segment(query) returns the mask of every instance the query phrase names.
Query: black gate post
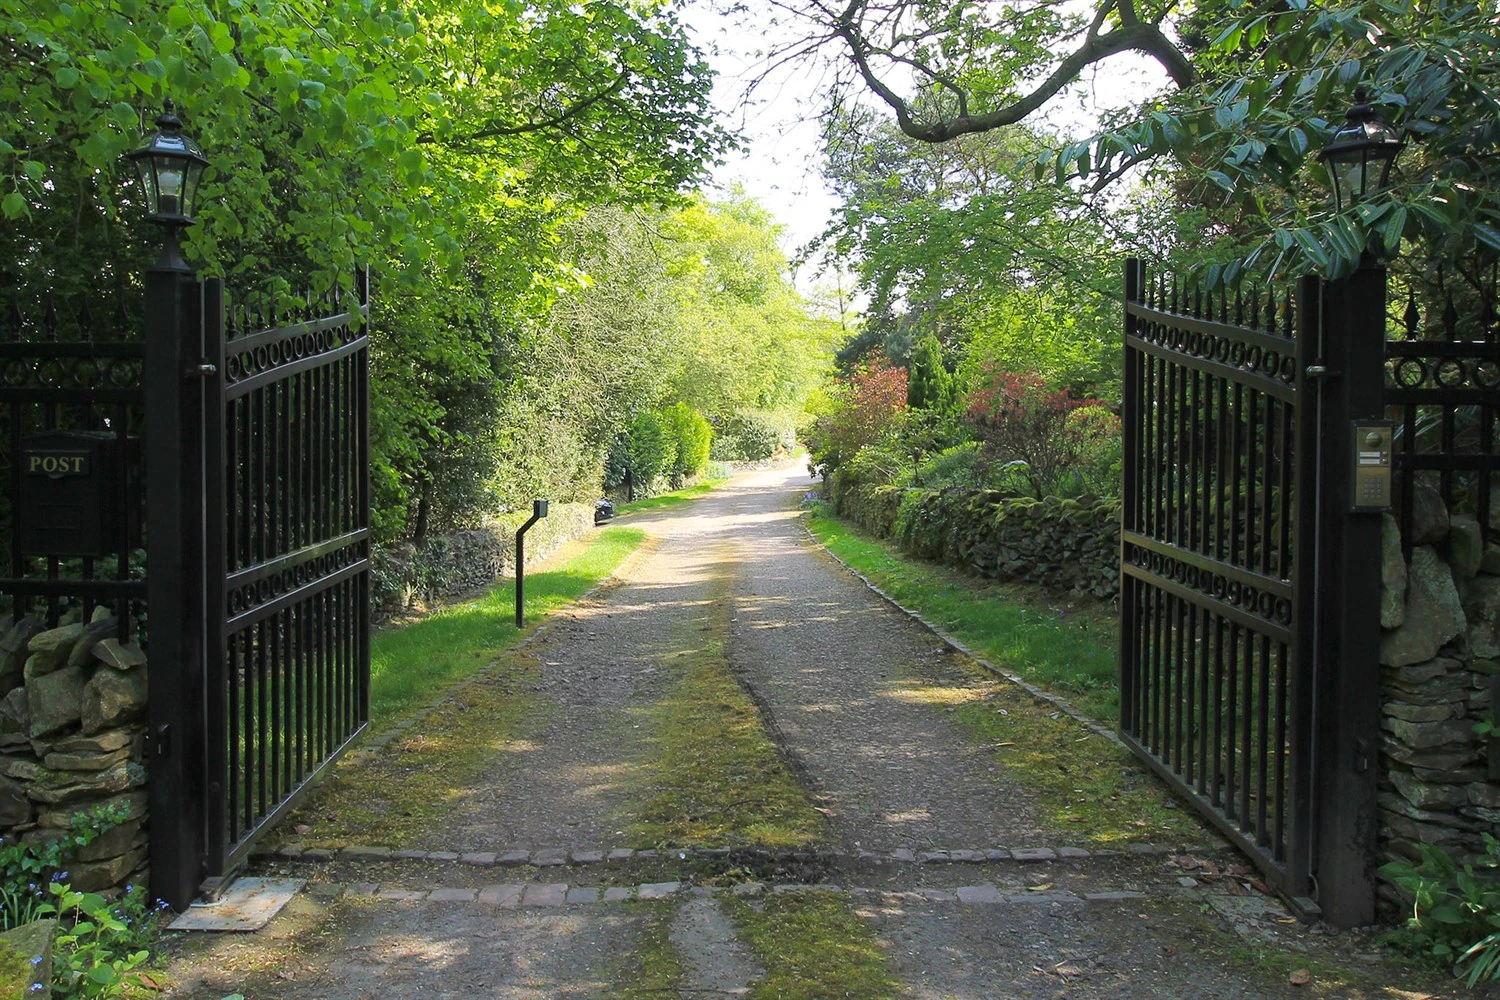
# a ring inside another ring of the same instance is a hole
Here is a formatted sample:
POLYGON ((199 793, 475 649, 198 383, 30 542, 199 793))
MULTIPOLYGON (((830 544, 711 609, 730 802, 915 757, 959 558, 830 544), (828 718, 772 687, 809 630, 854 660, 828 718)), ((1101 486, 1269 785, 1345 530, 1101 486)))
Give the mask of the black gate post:
POLYGON ((149 746, 148 751, 152 893, 175 909, 184 910, 195 898, 201 878, 204 846, 202 711, 204 694, 203 632, 203 485, 202 288, 190 268, 171 252, 145 274, 145 454, 147 498, 148 618, 146 628, 150 652, 149 746))
POLYGON ((1376 783, 1379 746, 1379 613, 1381 565, 1381 518, 1379 512, 1354 512, 1354 421, 1383 419, 1386 271, 1369 257, 1352 276, 1325 284, 1322 341, 1323 376, 1318 567, 1317 587, 1321 602, 1317 638, 1316 746, 1314 852, 1319 904, 1325 920, 1340 927, 1361 926, 1374 921, 1377 820, 1376 783))

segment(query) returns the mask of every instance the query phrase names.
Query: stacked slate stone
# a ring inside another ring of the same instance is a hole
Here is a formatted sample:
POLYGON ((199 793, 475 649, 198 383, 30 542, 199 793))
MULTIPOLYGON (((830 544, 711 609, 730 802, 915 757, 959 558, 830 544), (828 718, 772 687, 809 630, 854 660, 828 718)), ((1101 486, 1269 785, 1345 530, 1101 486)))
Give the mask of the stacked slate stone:
POLYGON ((116 805, 124 811, 124 821, 76 852, 68 862, 69 882, 78 891, 106 891, 140 878, 147 859, 144 741, 147 688, 146 657, 136 643, 120 640, 118 622, 101 607, 88 624, 76 619, 49 630, 34 617, 0 618, 0 690, 7 692, 0 701, 0 836, 37 844, 61 837, 76 814, 103 805, 116 805))
POLYGON ((1493 681, 1500 668, 1500 510, 1491 517, 1488 545, 1474 515, 1451 514, 1438 492, 1425 484, 1417 487, 1412 519, 1411 557, 1405 560, 1398 522, 1388 514, 1384 519, 1381 623, 1383 778, 1379 799, 1382 848, 1387 857, 1416 858, 1416 843, 1438 844, 1459 857, 1479 854, 1483 832, 1500 832, 1500 760, 1490 737, 1475 732, 1476 724, 1491 716, 1493 681))
POLYGON ((1104 599, 1115 599, 1119 588, 1120 502, 1116 500, 1076 500, 1051 497, 1041 500, 1011 498, 994 502, 976 523, 966 526, 968 535, 960 540, 959 550, 981 574, 1003 580, 1019 580, 1104 599))

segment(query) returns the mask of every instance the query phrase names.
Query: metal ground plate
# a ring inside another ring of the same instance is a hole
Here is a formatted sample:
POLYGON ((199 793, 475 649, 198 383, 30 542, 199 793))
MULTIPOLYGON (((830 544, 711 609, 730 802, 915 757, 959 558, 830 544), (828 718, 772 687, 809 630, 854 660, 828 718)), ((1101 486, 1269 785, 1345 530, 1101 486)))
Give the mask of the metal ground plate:
POLYGON ((306 884, 306 879, 243 877, 235 880, 216 901, 194 903, 171 923, 167 929, 177 931, 250 932, 263 928, 306 884))

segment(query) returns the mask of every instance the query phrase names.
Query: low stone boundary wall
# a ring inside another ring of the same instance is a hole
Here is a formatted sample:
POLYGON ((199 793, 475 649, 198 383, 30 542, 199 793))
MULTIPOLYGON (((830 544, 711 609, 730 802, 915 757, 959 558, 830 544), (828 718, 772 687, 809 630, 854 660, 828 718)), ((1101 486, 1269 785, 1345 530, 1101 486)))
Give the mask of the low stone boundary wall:
MULTIPOLYGON (((1476 724, 1493 718, 1493 695, 1500 668, 1500 543, 1486 543, 1475 516, 1450 512, 1435 489, 1419 484, 1413 513, 1410 557, 1406 559, 1396 518, 1385 516, 1383 533, 1381 677, 1383 706, 1379 814, 1382 860, 1417 857, 1416 843, 1435 844, 1461 856, 1480 853, 1483 833, 1500 831, 1500 757, 1494 737, 1476 733, 1476 724)), ((1491 539, 1500 537, 1499 511, 1489 525, 1491 539)))
POLYGON ((141 877, 148 860, 145 743, 148 674, 146 656, 135 643, 120 640, 117 620, 101 607, 88 624, 76 619, 49 630, 34 617, 0 619, 0 688, 7 692, 0 700, 0 831, 7 842, 16 837, 36 845, 63 837, 76 814, 110 806, 124 820, 67 859, 68 882, 78 891, 112 890, 141 877))
MULTIPOLYGON (((500 517, 477 529, 434 536, 417 545, 407 542, 377 549, 372 560, 372 605, 377 621, 443 599, 473 593, 514 572, 514 539, 516 530, 531 514, 524 512, 500 517)), ((582 537, 593 530, 593 507, 589 503, 552 504, 548 517, 538 521, 526 535, 528 561, 545 556, 566 542, 582 537)))
POLYGON ((880 537, 894 539, 904 551, 922 558, 964 567, 991 579, 1022 581, 1107 599, 1118 597, 1120 506, 1119 500, 1036 499, 1007 497, 991 491, 956 488, 937 490, 891 486, 857 486, 840 494, 835 510, 880 537))

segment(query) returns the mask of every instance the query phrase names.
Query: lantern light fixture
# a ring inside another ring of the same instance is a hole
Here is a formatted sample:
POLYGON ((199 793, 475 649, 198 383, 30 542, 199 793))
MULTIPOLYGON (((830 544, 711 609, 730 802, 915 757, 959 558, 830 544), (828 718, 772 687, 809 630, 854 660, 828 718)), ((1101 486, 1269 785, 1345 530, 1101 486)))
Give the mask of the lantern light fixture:
POLYGON ((176 114, 173 100, 165 99, 163 113, 154 120, 158 130, 144 146, 127 154, 135 167, 144 197, 148 220, 163 226, 171 233, 193 224, 192 210, 200 179, 209 162, 196 142, 182 132, 182 121, 176 114))
POLYGON ((1340 212, 1365 200, 1387 186, 1392 165, 1405 143, 1399 131, 1378 116, 1369 102, 1366 87, 1356 88, 1355 102, 1346 114, 1344 123, 1333 135, 1318 157, 1327 164, 1333 187, 1336 210, 1340 212))

